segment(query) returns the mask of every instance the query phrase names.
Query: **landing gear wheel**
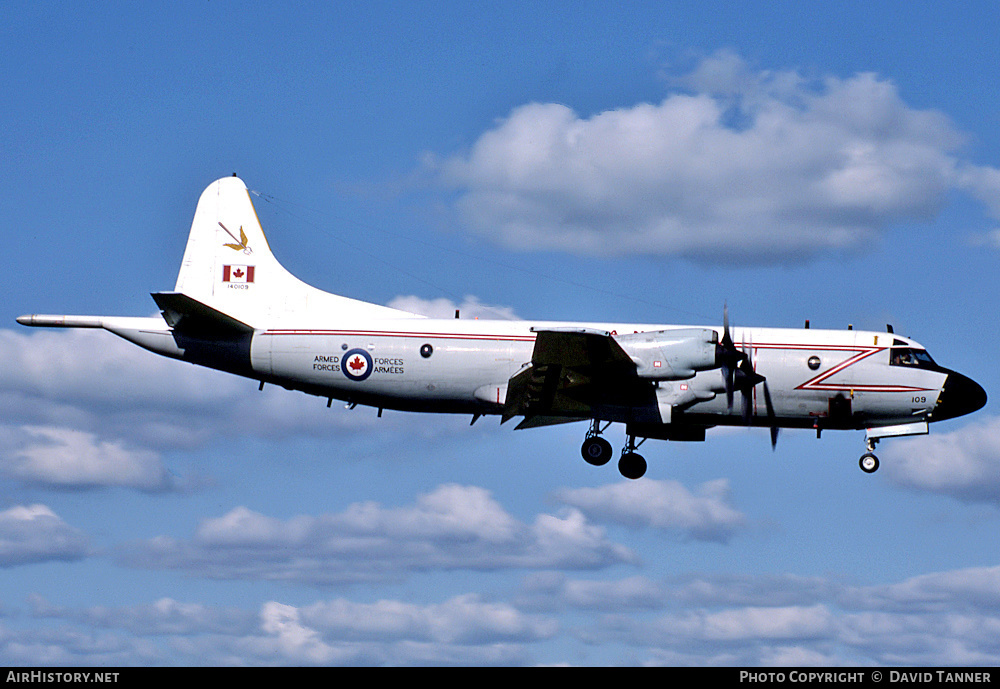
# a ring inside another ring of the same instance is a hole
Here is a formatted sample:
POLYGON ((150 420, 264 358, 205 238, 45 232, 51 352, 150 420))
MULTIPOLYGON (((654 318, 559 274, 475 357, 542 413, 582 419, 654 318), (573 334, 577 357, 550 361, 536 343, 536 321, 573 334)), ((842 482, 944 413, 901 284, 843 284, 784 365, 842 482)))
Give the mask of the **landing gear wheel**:
POLYGON ((596 466, 601 466, 607 463, 611 458, 613 454, 613 450, 611 444, 603 438, 598 436, 595 436, 586 438, 580 451, 584 460, 590 464, 596 466))
POLYGON ((859 464, 860 468, 866 473, 872 474, 879 469, 879 460, 873 453, 867 452, 860 457, 859 464))
POLYGON ((644 458, 636 452, 624 452, 619 462, 618 467, 620 472, 625 478, 632 479, 640 479, 645 473, 647 468, 647 464, 644 458))

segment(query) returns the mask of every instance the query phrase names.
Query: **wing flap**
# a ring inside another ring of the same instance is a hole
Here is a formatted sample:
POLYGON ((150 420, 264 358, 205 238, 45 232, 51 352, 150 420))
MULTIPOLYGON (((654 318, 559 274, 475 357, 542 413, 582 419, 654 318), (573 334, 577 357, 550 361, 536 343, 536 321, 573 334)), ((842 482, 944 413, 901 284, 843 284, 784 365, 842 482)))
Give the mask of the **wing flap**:
POLYGON ((502 423, 516 416, 525 416, 518 429, 551 424, 553 418, 560 417, 570 421, 594 417, 594 407, 621 390, 631 390, 635 380, 636 365, 608 332, 585 329, 566 330, 538 330, 530 365, 510 378, 502 419, 502 423))

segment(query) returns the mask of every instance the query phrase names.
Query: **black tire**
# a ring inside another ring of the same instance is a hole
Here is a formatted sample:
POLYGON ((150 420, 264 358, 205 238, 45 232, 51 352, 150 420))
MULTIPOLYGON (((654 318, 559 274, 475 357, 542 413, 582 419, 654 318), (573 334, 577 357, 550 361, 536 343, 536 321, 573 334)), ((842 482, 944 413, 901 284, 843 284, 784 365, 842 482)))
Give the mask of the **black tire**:
POLYGON ((859 461, 859 465, 863 472, 870 474, 876 472, 879 467, 879 459, 872 453, 869 452, 862 455, 859 461))
POLYGON ((613 454, 613 450, 610 443, 606 440, 598 436, 594 436, 586 439, 583 444, 581 451, 583 459, 593 466, 601 466, 607 463, 611 458, 613 454))
POLYGON ((633 480, 641 478, 645 473, 647 468, 647 464, 644 458, 640 455, 634 452, 628 452, 623 455, 619 461, 618 467, 621 474, 626 478, 633 480))

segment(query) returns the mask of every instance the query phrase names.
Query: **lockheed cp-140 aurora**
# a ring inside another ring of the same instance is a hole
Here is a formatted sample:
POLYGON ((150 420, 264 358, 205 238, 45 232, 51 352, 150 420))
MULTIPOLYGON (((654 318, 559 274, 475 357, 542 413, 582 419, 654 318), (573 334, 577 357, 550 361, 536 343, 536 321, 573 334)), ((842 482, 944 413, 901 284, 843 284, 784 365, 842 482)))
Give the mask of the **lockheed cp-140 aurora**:
POLYGON ((585 461, 605 465, 615 453, 603 434, 611 423, 624 423, 626 441, 617 464, 622 475, 635 480, 646 472, 646 461, 636 450, 646 439, 702 441, 710 427, 741 425, 768 427, 773 447, 780 428, 865 431, 866 449, 859 462, 866 473, 878 469, 875 446, 882 438, 926 434, 930 423, 978 411, 986 402, 986 391, 970 378, 938 365, 919 343, 891 332, 813 329, 731 328, 724 308, 721 326, 693 326, 432 318, 328 293, 301 282, 278 263, 267 243, 245 184, 236 175, 212 182, 199 199, 174 290, 152 293, 162 317, 28 315, 17 318, 21 325, 103 329, 158 354, 250 378, 332 400, 402 411, 469 414, 473 422, 485 415, 499 415, 502 423, 518 416, 517 429, 576 421, 589 424, 581 450, 585 461))

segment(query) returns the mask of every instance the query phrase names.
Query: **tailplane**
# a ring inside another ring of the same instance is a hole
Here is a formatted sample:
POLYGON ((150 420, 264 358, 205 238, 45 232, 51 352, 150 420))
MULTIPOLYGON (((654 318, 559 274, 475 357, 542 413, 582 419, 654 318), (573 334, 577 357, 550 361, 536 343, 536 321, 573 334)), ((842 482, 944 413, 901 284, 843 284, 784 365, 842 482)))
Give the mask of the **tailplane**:
POLYGON ((313 317, 323 318, 328 323, 331 316, 344 319, 361 318, 416 318, 414 314, 331 294, 304 283, 282 267, 270 250, 246 187, 242 180, 234 176, 217 180, 204 191, 198 203, 175 288, 174 294, 182 294, 253 328, 278 327, 292 323, 297 327, 306 327, 313 317))

